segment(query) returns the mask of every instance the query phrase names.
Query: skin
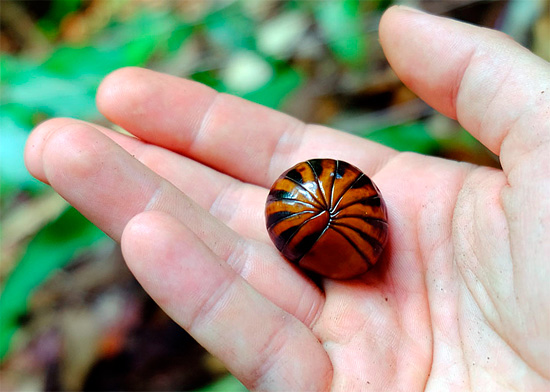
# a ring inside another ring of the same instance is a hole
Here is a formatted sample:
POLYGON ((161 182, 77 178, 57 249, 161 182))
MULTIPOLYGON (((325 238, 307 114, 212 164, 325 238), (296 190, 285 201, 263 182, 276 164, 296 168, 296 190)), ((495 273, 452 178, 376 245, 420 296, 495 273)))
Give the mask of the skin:
POLYGON ((75 119, 52 119, 38 126, 27 141, 26 161, 29 172, 52 187, 115 240, 120 241, 129 268, 160 306, 252 390, 494 391, 515 390, 541 391, 550 389, 550 238, 550 66, 503 34, 396 6, 385 12, 380 24, 380 42, 391 65, 402 81, 438 111, 457 120, 500 158, 501 170, 397 151, 319 125, 308 125, 285 115, 229 95, 220 95, 204 85, 142 69, 128 68, 115 71, 104 80, 97 94, 97 105, 105 116, 137 137, 133 138, 75 119), (349 281, 322 280, 319 287, 279 256, 266 235, 263 213, 268 189, 279 174, 297 162, 315 157, 329 157, 349 161, 371 176, 381 190, 389 209, 390 243, 376 269, 349 281))

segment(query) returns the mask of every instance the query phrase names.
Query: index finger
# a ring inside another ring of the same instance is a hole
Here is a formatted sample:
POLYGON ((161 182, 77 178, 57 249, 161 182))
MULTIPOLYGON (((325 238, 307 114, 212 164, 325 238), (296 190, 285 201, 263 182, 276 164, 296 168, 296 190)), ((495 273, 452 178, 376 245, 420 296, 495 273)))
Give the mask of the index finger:
POLYGON ((391 149, 358 137, 319 126, 308 125, 290 116, 234 96, 218 93, 212 89, 199 83, 139 68, 123 68, 109 75, 100 86, 97 97, 98 107, 106 117, 145 141, 162 146, 186 155, 220 171, 244 181, 268 187, 279 174, 299 161, 317 157, 349 160, 370 175, 376 172, 395 152, 391 149))

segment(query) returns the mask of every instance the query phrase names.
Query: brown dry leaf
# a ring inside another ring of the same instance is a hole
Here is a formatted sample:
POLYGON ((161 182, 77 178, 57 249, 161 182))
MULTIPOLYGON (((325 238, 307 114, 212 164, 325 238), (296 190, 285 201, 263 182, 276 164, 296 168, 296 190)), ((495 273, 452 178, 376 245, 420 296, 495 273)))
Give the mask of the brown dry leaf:
POLYGON ((1 222, 2 230, 0 249, 2 256, 2 261, 0 264, 0 282, 3 282, 14 266, 17 259, 30 237, 46 224, 54 220, 68 207, 68 203, 52 190, 50 190, 43 195, 29 200, 16 206, 8 212, 1 222))

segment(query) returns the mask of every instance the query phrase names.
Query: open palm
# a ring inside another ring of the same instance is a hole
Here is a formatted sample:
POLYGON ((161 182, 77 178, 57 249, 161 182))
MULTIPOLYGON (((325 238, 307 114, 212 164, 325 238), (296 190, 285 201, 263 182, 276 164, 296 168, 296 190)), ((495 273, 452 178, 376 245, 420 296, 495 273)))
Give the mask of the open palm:
POLYGON ((394 70, 409 87, 439 111, 455 119, 500 157, 503 171, 409 153, 401 153, 362 139, 316 125, 305 125, 298 120, 231 96, 221 95, 200 84, 141 69, 122 69, 107 77, 98 93, 98 106, 104 115, 136 136, 131 137, 73 119, 54 119, 40 125, 27 141, 26 164, 33 175, 46 182, 107 233, 120 242, 128 265, 151 296, 184 328, 217 357, 249 388, 264 390, 376 390, 380 391, 550 389, 550 284, 550 88, 550 66, 502 34, 394 6, 385 14, 380 25, 381 43, 394 70), (378 267, 363 276, 349 281, 323 280, 320 289, 279 255, 266 234, 263 212, 269 186, 279 174, 297 162, 315 157, 343 159, 359 167, 375 181, 387 202, 390 225, 390 242, 378 267))

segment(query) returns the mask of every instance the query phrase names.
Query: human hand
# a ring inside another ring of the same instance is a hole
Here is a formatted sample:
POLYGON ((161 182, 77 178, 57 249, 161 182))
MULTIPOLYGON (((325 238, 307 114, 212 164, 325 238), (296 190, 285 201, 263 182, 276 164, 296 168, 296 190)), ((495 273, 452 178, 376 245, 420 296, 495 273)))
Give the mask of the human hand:
POLYGON ((500 157, 503 171, 409 153, 400 153, 372 142, 319 126, 311 125, 235 97, 223 95, 196 83, 142 69, 122 69, 107 77, 98 91, 97 104, 105 116, 138 137, 132 138, 92 124, 70 119, 53 119, 38 126, 27 141, 26 162, 32 174, 53 187, 88 218, 121 244, 126 261, 141 284, 168 314, 217 357, 251 390, 376 390, 380 391, 550 389, 550 315, 548 311, 550 266, 550 142, 550 66, 502 34, 394 6, 385 13, 380 26, 381 43, 394 70, 405 83, 434 108, 457 121, 500 157), (320 289, 279 255, 266 234, 263 213, 269 186, 278 175, 294 163, 314 157, 342 158, 362 169, 381 189, 389 210, 390 242, 378 266, 363 276, 349 281, 322 280, 320 289))

